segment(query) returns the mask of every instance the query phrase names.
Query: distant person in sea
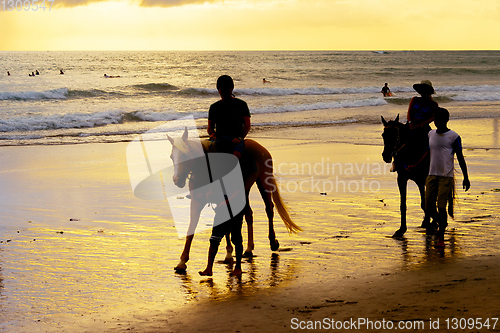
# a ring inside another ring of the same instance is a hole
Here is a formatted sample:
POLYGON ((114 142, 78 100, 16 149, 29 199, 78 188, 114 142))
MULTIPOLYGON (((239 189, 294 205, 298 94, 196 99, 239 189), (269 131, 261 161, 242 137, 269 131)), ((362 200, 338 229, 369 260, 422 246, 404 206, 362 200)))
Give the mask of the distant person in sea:
POLYGON ((233 93, 234 85, 233 79, 227 75, 223 75, 218 78, 216 87, 222 99, 210 106, 208 118, 208 126, 207 130, 210 138, 216 142, 216 146, 222 151, 234 154, 236 157, 240 158, 244 148, 244 139, 251 127, 250 118, 250 112, 246 102, 235 97, 233 93))
POLYGON ((11 75, 9 71, 7 71, 7 76, 10 76, 11 75))
POLYGON ((271 83, 271 81, 269 81, 264 78, 263 77, 263 81, 264 85, 266 83, 271 83))
POLYGON ((30 74, 28 75, 31 77, 35 77, 35 73, 33 72, 30 74))
POLYGON ((381 89, 381 93, 382 93, 384 97, 388 97, 392 96, 392 94, 389 87, 388 88, 388 83, 385 83, 384 87, 381 89))
POLYGON ((435 92, 431 82, 428 80, 424 80, 419 83, 413 85, 414 90, 418 92, 422 96, 416 96, 411 99, 408 110, 407 117, 409 125, 411 129, 420 128, 424 128, 426 133, 431 130, 429 125, 434 119, 434 113, 437 107, 438 107, 438 103, 433 100, 432 96, 435 92))
POLYGON ((62 69, 60 71, 60 75, 63 75, 64 73, 62 69))
POLYGON ((35 73, 36 75, 40 75, 39 71, 37 69, 35 73))
POLYGON ((454 154, 456 154, 464 178, 462 185, 466 192, 470 187, 470 183, 466 163, 463 155, 462 148, 461 137, 455 132, 447 127, 449 119, 449 111, 443 108, 436 108, 434 116, 434 123, 437 128, 428 132, 430 152, 430 164, 429 173, 426 182, 426 210, 430 215, 438 224, 438 247, 444 247, 444 235, 447 224, 447 218, 446 207, 448 203, 448 213, 453 218, 453 200, 455 191, 454 174, 454 154))
POLYGON ((104 74, 104 78, 118 78, 121 76, 109 76, 106 74, 104 74))

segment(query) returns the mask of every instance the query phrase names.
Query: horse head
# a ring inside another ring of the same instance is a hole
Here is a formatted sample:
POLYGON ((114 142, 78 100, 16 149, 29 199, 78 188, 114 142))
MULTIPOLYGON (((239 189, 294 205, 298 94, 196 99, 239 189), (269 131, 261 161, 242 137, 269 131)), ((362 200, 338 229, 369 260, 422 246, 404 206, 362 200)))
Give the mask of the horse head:
POLYGON ((185 187, 188 176, 192 171, 192 167, 193 159, 199 156, 199 147, 193 142, 188 139, 188 131, 186 127, 184 132, 182 136, 174 139, 167 135, 168 139, 172 145, 172 151, 170 155, 174 166, 174 174, 172 178, 175 185, 181 188, 185 187))
POLYGON ((384 149, 382 153, 383 160, 387 163, 391 163, 394 154, 400 141, 400 129, 402 125, 399 121, 399 113, 395 120, 386 121, 382 115, 381 119, 384 126, 384 130, 382 135, 384 142, 384 149))

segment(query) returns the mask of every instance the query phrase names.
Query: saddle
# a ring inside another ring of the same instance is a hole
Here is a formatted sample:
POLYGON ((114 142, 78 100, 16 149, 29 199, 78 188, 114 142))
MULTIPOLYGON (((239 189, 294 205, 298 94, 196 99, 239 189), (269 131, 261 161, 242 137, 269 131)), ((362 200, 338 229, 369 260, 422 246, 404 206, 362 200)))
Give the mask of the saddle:
MULTIPOLYGON (((253 156, 246 146, 244 147, 243 153, 239 161, 242 172, 244 178, 249 175, 253 173, 258 171, 256 162, 253 156)), ((206 139, 201 141, 202 145, 204 149, 205 153, 227 153, 231 151, 233 147, 224 147, 224 144, 220 144, 213 140, 206 139)))

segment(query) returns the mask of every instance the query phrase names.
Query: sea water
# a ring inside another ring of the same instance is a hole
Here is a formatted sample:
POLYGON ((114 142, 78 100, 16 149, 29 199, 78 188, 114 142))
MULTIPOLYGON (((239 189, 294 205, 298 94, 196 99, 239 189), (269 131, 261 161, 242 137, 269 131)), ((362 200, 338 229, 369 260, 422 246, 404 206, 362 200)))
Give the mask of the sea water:
MULTIPOLYGON (((388 104, 399 106, 403 121, 410 98, 415 95, 412 85, 424 79, 432 81, 436 91, 435 99, 442 106, 454 101, 469 103, 497 104, 500 100, 500 51, 432 51, 379 53, 375 52, 302 52, 242 52, 52 52, 0 52, 0 61, 3 70, 0 74, 0 145, 48 144, 128 141, 136 135, 165 122, 190 115, 199 120, 200 129, 205 126, 208 107, 219 98, 215 85, 217 77, 223 74, 231 75, 235 82, 235 95, 247 102, 254 117, 252 124, 255 130, 263 126, 295 126, 304 124, 301 114, 313 110, 320 112, 306 124, 376 123, 380 121, 380 108, 388 104), (395 96, 391 98, 383 98, 380 89, 387 82, 395 96), (28 76, 37 70, 41 75, 28 76), (292 113, 297 116, 291 118, 284 116, 292 113)), ((474 110, 452 110, 452 118, 498 116, 497 109, 485 107, 474 110)))

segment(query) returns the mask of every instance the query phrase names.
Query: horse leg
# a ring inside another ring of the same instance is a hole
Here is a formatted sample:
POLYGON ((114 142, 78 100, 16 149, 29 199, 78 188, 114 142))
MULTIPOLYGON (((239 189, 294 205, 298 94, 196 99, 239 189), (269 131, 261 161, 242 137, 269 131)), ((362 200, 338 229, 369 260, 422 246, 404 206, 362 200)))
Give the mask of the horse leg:
POLYGON ((225 236, 226 240, 226 256, 223 262, 226 264, 232 264, 233 262, 233 254, 232 256, 233 251, 233 247, 231 243, 230 234, 231 233, 227 233, 225 236))
POLYGON ((402 177, 398 175, 397 181, 400 194, 400 208, 401 220, 401 224, 400 228, 396 231, 392 237, 402 237, 407 230, 406 217, 406 212, 407 208, 406 205, 407 187, 407 183, 408 179, 406 177, 402 177))
POLYGON ((192 242, 194 237, 194 233, 200 217, 201 212, 204 206, 204 205, 194 198, 192 198, 190 205, 190 223, 187 234, 183 251, 180 257, 180 261, 174 269, 177 271, 182 272, 186 270, 187 266, 186 264, 189 260, 189 255, 192 242))
POLYGON ((247 257, 253 257, 254 244, 253 229, 253 212, 249 204, 246 206, 245 219, 247 226, 248 239, 247 242, 247 248, 242 256, 247 257))
POLYGON ((194 234, 190 235, 187 235, 185 241, 183 252, 181 253, 180 260, 176 267, 175 266, 174 270, 182 272, 182 271, 186 271, 187 267, 186 263, 189 261, 189 254, 193 238, 194 238, 194 234))
POLYGON ((256 181, 258 176, 258 172, 253 172, 245 177, 245 187, 246 205, 244 210, 244 214, 245 220, 247 224, 247 235, 248 233, 247 248, 242 256, 246 257, 253 257, 254 244, 253 229, 253 212, 250 206, 249 201, 249 193, 253 185, 256 181))
POLYGON ((265 204, 265 208, 268 219, 268 223, 269 231, 268 237, 270 242, 270 246, 272 251, 277 251, 279 248, 279 243, 277 239, 275 234, 273 221, 274 215, 274 204, 272 200, 272 191, 269 189, 265 189, 261 181, 257 181, 257 184, 262 197, 265 204))
POLYGON ((274 213, 274 205, 269 195, 268 201, 269 199, 268 204, 266 201, 266 212, 268 219, 269 229, 269 233, 268 237, 270 242, 270 246, 272 251, 277 251, 279 248, 279 243, 277 239, 275 234, 273 221, 274 213))

